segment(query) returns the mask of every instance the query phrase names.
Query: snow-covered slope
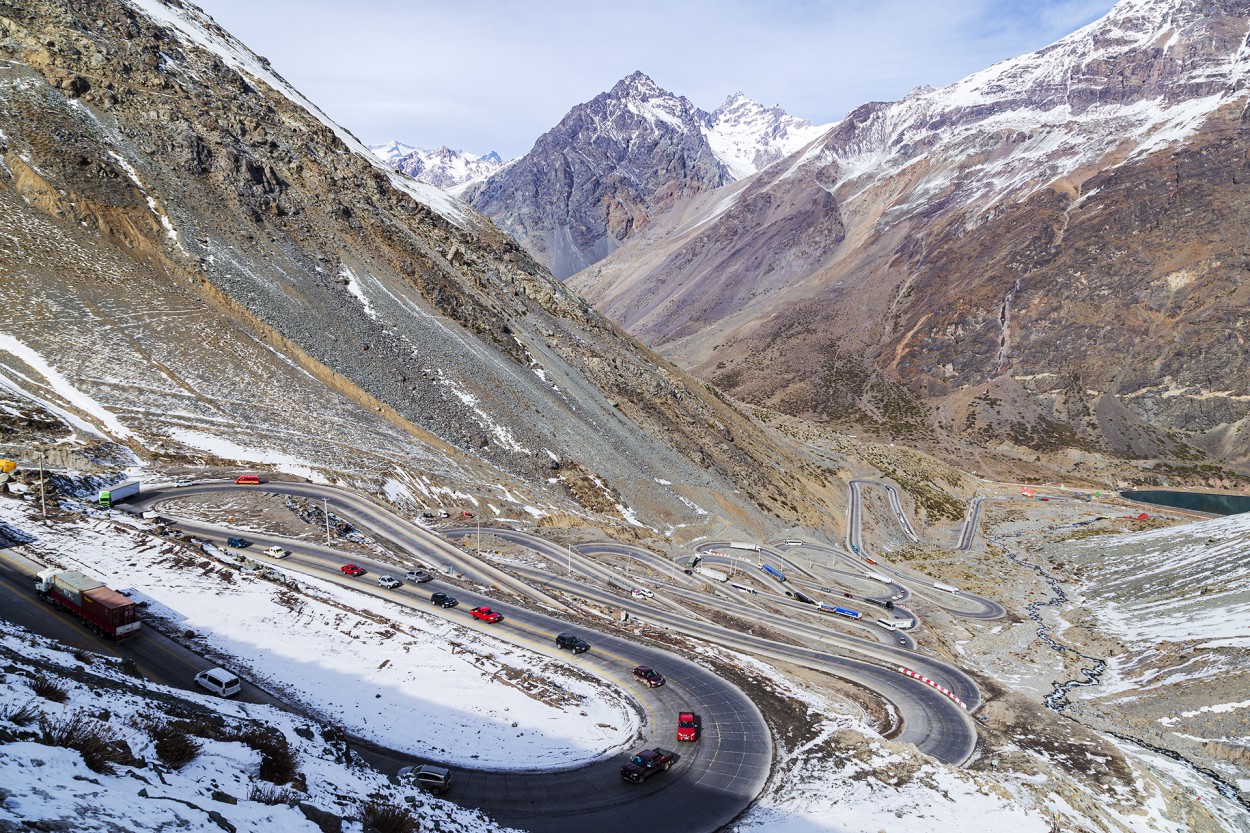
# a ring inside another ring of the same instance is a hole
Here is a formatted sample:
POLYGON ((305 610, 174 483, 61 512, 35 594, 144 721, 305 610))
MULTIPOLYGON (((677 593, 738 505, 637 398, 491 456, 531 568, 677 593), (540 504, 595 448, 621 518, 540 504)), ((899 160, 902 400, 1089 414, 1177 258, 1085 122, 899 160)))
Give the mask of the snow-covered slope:
POLYGON ((999 63, 939 90, 923 88, 896 103, 864 105, 833 128, 818 155, 806 157, 792 167, 792 173, 833 165, 838 185, 848 189, 845 205, 868 193, 870 183, 886 181, 909 168, 918 169, 904 196, 889 206, 890 220, 923 210, 932 200, 954 197, 959 203, 975 203, 983 210, 1003 200, 1017 200, 1083 168, 1125 164, 1190 136, 1213 111, 1246 95, 1241 83, 1250 69, 1250 47, 1241 41, 1235 19, 1225 22, 1198 0, 1121 0, 1106 17, 1041 50, 999 63))
POLYGON ((779 105, 768 109, 739 92, 727 97, 724 102, 707 116, 703 123, 703 132, 714 153, 727 168, 733 181, 745 178, 783 157, 791 154, 827 131, 831 125, 812 125, 809 121, 788 115, 779 105))
POLYGON ((385 144, 369 146, 371 151, 390 166, 414 178, 437 186, 455 195, 474 183, 483 181, 507 164, 493 151, 481 156, 443 146, 430 150, 403 144, 396 140, 385 144))

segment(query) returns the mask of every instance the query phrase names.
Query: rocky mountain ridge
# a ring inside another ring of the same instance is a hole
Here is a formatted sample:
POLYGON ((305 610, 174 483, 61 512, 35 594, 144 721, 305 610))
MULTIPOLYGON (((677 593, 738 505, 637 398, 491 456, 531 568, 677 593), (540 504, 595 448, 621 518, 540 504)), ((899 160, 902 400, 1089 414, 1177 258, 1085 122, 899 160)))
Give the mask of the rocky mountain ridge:
POLYGON ((494 504, 494 513, 542 518, 588 514, 646 535, 711 524, 770 525, 773 511, 798 518, 840 501, 819 470, 791 458, 703 386, 622 335, 480 216, 442 191, 391 170, 195 7, 173 0, 0 2, 0 208, 7 236, 0 257, 0 387, 63 420, 65 435, 124 443, 140 458, 229 464, 251 460, 434 504, 446 499, 494 504))
POLYGON ((737 93, 710 114, 690 102, 663 89, 642 72, 635 72, 601 95, 575 107, 525 155, 479 185, 465 191, 466 200, 521 243, 536 258, 562 279, 605 257, 675 202, 719 187, 751 173, 814 138, 821 130, 776 108, 766 109, 737 93))
POLYGON ((921 89, 899 102, 862 105, 808 148, 731 187, 686 201, 609 258, 574 278, 573 287, 630 332, 739 397, 793 414, 861 426, 891 436, 961 435, 1027 456, 1071 448, 1138 458, 1196 459, 1206 452, 1233 463, 1250 462, 1249 380, 1238 368, 1250 366, 1237 333, 1244 323, 1244 242, 1235 231, 1247 207, 1235 184, 1247 176, 1243 151, 1250 10, 1245 2, 1202 3, 1195 0, 1124 0, 1109 15, 1047 48, 997 65, 940 90, 921 89))

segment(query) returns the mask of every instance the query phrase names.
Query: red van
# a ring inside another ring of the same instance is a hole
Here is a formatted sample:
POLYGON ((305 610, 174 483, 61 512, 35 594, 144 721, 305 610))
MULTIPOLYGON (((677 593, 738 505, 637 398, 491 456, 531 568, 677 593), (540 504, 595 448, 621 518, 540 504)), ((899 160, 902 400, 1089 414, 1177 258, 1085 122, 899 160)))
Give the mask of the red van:
POLYGON ((260 485, 260 481, 259 476, 254 474, 245 474, 247 475, 242 475, 236 478, 235 483, 238 484, 260 485))

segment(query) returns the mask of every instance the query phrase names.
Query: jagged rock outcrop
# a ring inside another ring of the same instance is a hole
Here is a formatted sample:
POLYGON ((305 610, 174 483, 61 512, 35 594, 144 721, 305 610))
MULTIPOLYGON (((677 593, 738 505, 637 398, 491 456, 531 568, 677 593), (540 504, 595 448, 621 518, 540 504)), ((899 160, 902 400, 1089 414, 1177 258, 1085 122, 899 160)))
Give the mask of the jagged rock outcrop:
POLYGON ((835 126, 812 148, 728 189, 685 203, 629 245, 575 279, 578 291, 647 342, 743 398, 816 418, 861 420, 891 433, 915 433, 916 426, 881 421, 880 405, 824 395, 838 367, 878 377, 871 390, 898 383, 933 431, 972 431, 980 441, 1032 448, 1082 447, 1129 456, 1192 457, 1194 444, 1233 463, 1250 460, 1250 362, 1240 333, 1246 314, 1245 182, 1247 178, 1246 81, 1250 68, 1248 3, 1187 0, 1123 0, 1104 18, 1043 50, 1001 63, 941 90, 920 89, 899 102, 865 104, 835 126), (698 311, 655 302, 676 286, 686 299, 717 298, 698 311), (750 262, 704 256, 704 252, 758 251, 750 262), (763 215, 747 207, 762 199, 778 208, 763 215))

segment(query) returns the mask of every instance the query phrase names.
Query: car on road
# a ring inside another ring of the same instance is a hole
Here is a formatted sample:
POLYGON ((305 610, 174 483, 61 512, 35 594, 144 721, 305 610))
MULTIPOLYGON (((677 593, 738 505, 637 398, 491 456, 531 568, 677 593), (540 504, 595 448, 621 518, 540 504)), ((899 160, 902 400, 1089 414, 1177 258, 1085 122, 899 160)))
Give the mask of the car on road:
POLYGON ((433 580, 433 576, 425 571, 419 570, 411 570, 406 572, 405 577, 406 579, 415 583, 424 583, 433 580))
POLYGON ((350 576, 359 576, 365 574, 367 571, 363 568, 353 563, 345 565, 339 568, 343 574, 350 576))
POLYGON ((680 712, 678 716, 677 729, 677 740, 680 742, 693 742, 699 739, 701 732, 701 719, 698 714, 691 712, 680 712))
POLYGON ((453 608, 458 605, 458 601, 454 598, 443 592, 436 592, 432 594, 430 599, 431 603, 446 608, 453 608))
POLYGON ((471 615, 476 619, 489 623, 496 623, 502 620, 503 616, 489 607, 482 606, 474 608, 470 610, 471 615))
POLYGON ((633 675, 636 680, 644 683, 651 687, 658 687, 664 685, 666 681, 663 676, 651 668, 646 666, 638 666, 633 671, 633 675))
POLYGON ((226 539, 227 546, 237 548, 244 548, 251 546, 251 542, 239 536, 233 536, 226 539))
POLYGON ((195 481, 191 478, 185 478, 178 478, 174 483, 174 487, 180 487, 193 486, 195 481))
POLYGON ((260 481, 259 476, 254 474, 247 474, 239 476, 235 480, 235 484, 248 485, 259 485, 260 481))
POLYGON ((195 675, 194 680, 197 685, 222 697, 228 697, 240 692, 241 686, 238 677, 224 669, 215 667, 201 671, 195 675))
POLYGON ((653 598, 655 594, 651 591, 643 588, 636 588, 631 591, 631 595, 637 598, 653 598))
POLYGON ((557 635, 555 640, 558 648, 571 650, 575 654, 586 652, 590 649, 590 645, 575 634, 565 632, 557 635))
POLYGON ((681 757, 675 752, 657 747, 653 749, 647 749, 631 757, 621 769, 622 778, 633 783, 641 783, 656 772, 667 771, 681 757))
POLYGON ((378 582, 379 586, 389 589, 394 589, 403 586, 403 582, 399 580, 399 579, 389 575, 384 575, 378 578, 378 582))
POLYGON ((264 555, 279 559, 287 557, 290 553, 282 547, 277 545, 266 548, 263 552, 264 555))
POLYGON ((420 787, 436 794, 444 793, 449 789, 451 781, 451 772, 446 768, 428 764, 426 765, 414 765, 401 768, 398 773, 399 780, 412 780, 420 787))

